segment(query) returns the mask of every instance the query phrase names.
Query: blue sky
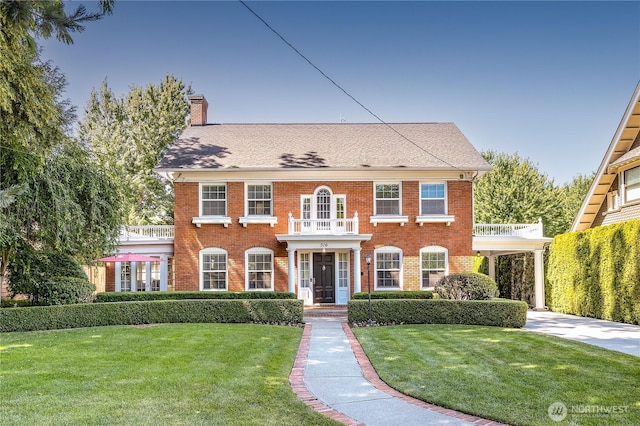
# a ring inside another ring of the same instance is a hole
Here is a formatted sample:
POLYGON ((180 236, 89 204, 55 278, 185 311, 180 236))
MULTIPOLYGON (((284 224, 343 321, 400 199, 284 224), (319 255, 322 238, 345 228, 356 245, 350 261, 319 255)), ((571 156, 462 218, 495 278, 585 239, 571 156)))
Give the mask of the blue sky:
MULTIPOLYGON (((611 140, 640 77, 640 2, 519 1, 305 2, 248 2, 249 6, 314 63, 354 97, 386 122, 454 122, 478 150, 494 150, 528 157, 558 185, 570 181, 574 175, 595 172, 611 140)), ((85 32, 75 35, 73 46, 50 40, 43 41, 45 59, 51 59, 67 75, 69 96, 81 117, 91 89, 99 88, 104 78, 117 95, 125 94, 131 86, 158 82, 168 73, 191 85, 194 92, 204 94, 209 102, 208 121, 217 123, 324 122, 374 122, 378 121, 335 87, 277 37, 238 1, 118 1, 113 15, 87 25, 85 32)), ((90 9, 96 3, 85 2, 90 9)))

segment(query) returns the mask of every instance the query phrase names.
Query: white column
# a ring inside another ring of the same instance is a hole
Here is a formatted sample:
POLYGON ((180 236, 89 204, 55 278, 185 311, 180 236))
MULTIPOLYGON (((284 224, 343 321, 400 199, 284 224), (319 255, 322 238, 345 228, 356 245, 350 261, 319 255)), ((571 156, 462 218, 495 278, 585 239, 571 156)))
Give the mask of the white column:
POLYGON ((288 254, 288 291, 295 294, 295 249, 291 248, 287 248, 288 254))
POLYGON ((135 262, 130 262, 130 269, 131 275, 130 279, 131 285, 131 291, 133 292, 137 292, 138 290, 137 277, 137 261, 133 261, 135 262))
POLYGON ((151 262, 145 262, 145 272, 146 270, 145 279, 145 291, 151 291, 151 262))
POLYGON ((161 255, 160 258, 161 259, 160 266, 160 291, 168 291, 168 263, 167 256, 165 255, 161 255))
POLYGON ((114 271, 115 277, 115 291, 117 292, 121 292, 121 262, 115 262, 115 269, 114 267, 115 273, 114 271))
POLYGON ((535 305, 534 310, 545 310, 545 300, 544 277, 544 269, 543 250, 535 250, 534 253, 535 284, 535 305))
POLYGON ((495 264, 496 256, 491 255, 489 256, 488 257, 488 267, 489 277, 493 279, 495 282, 496 276, 495 264))
POLYGON ((361 249, 362 248, 358 247, 353 249, 354 255, 354 268, 353 266, 354 274, 354 293, 358 293, 361 292, 361 259, 360 257, 361 253, 361 249))

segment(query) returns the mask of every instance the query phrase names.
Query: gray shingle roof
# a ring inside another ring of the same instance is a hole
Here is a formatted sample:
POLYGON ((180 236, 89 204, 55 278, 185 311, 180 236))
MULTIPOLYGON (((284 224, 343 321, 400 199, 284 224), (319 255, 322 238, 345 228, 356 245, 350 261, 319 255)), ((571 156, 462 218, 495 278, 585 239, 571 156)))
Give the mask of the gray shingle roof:
POLYGON ((168 151, 157 167, 158 170, 195 169, 219 169, 226 170, 240 168, 263 169, 303 168, 332 168, 343 169, 384 168, 489 170, 490 166, 453 123, 405 123, 388 125, 375 123, 355 124, 214 124, 188 127, 168 151))

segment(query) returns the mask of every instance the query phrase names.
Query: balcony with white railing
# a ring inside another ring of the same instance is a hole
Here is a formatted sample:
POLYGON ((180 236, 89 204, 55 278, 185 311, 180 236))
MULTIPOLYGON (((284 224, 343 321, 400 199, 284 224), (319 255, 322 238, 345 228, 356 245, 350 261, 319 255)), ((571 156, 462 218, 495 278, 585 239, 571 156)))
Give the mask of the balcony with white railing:
POLYGON ((288 218, 288 235, 355 235, 359 233, 359 221, 357 211, 352 219, 343 218, 339 219, 296 219, 290 212, 288 218))
POLYGON ((473 231, 473 237, 516 237, 528 239, 544 238, 542 221, 541 220, 537 223, 531 224, 474 224, 473 231))
POLYGON ((121 241, 150 240, 157 240, 168 241, 174 239, 174 225, 141 225, 139 226, 125 226, 122 228, 120 237, 121 241))

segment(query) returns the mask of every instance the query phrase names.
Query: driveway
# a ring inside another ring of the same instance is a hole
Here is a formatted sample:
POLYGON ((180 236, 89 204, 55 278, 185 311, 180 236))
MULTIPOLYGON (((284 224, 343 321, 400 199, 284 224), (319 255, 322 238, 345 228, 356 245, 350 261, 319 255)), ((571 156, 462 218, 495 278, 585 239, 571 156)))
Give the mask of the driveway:
POLYGON ((640 357, 640 326, 575 316, 547 311, 531 311, 527 312, 527 321, 524 329, 543 333, 590 344, 640 357))

